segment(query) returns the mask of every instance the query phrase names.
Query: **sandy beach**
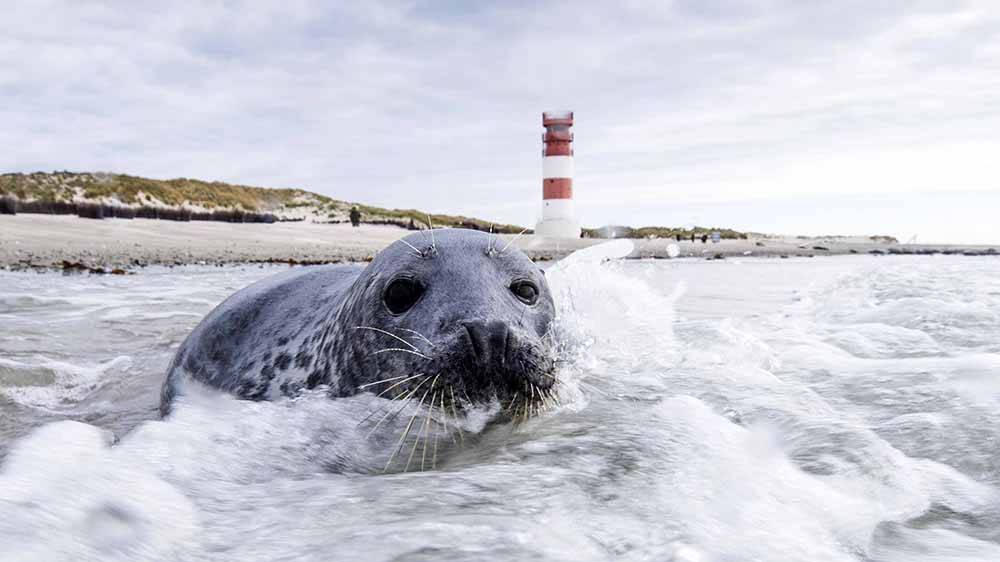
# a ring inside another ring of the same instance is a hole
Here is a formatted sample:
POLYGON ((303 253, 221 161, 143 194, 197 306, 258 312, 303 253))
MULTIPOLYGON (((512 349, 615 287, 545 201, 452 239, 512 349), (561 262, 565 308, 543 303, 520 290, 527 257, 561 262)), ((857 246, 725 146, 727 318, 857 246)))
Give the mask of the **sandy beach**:
MULTIPOLYGON (((355 228, 348 225, 289 222, 273 224, 236 224, 213 222, 178 222, 142 219, 128 220, 115 219, 93 220, 70 216, 42 215, 0 216, 0 268, 39 268, 62 267, 64 262, 92 269, 132 269, 146 265, 214 264, 249 262, 319 263, 368 260, 384 247, 410 232, 396 227, 365 225, 355 228)), ((871 241, 861 237, 839 238, 762 237, 745 240, 723 240, 718 243, 663 240, 636 240, 632 258, 669 258, 669 245, 676 244, 680 257, 699 258, 756 257, 800 257, 862 253, 885 254, 957 253, 973 255, 993 255, 999 250, 986 246, 899 244, 871 241)), ((513 242, 535 260, 558 259, 573 251, 603 241, 598 239, 557 240, 525 235, 513 242)), ((514 236, 499 236, 507 242, 514 236)))

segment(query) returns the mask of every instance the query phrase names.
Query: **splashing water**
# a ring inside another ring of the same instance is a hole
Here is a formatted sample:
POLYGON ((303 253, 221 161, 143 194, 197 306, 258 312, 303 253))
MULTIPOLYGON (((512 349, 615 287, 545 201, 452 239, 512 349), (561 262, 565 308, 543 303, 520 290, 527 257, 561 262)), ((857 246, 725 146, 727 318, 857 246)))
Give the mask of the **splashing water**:
POLYGON ((995 445, 1000 429, 1000 262, 958 258, 833 258, 806 260, 608 262, 626 249, 611 247, 565 260, 547 271, 559 310, 558 342, 572 360, 562 368, 558 407, 520 425, 488 425, 489 411, 464 422, 462 443, 428 423, 427 434, 439 438, 437 453, 405 446, 401 453, 426 470, 381 474, 414 408, 410 407, 369 437, 370 424, 357 423, 385 401, 368 394, 333 401, 318 393, 279 402, 244 402, 210 392, 186 395, 165 422, 155 414, 162 372, 181 339, 217 301, 276 268, 152 269, 127 279, 0 272, 0 560, 457 560, 480 559, 741 561, 750 560, 979 561, 1000 559, 1000 453, 995 445))

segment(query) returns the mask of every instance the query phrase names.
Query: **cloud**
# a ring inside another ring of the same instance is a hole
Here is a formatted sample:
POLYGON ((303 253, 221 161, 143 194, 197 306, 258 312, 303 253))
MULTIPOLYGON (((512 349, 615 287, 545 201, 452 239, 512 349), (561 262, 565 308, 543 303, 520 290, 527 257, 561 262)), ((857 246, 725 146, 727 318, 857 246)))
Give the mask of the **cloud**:
MULTIPOLYGON (((1000 12, 993 2, 841 2, 824 5, 787 0, 682 2, 445 4, 417 2, 131 3, 23 2, 6 10, 6 33, 0 43, 0 169, 22 171, 42 169, 114 170, 156 177, 186 176, 262 185, 303 187, 347 199, 481 216, 529 225, 539 212, 540 111, 552 108, 575 109, 578 207, 585 224, 662 222, 680 202, 709 210, 744 201, 884 192, 902 201, 910 193, 941 192, 960 198, 971 191, 1000 189, 996 155, 1000 146, 1000 12)), ((747 220, 758 230, 787 230, 781 218, 748 205, 747 220)))

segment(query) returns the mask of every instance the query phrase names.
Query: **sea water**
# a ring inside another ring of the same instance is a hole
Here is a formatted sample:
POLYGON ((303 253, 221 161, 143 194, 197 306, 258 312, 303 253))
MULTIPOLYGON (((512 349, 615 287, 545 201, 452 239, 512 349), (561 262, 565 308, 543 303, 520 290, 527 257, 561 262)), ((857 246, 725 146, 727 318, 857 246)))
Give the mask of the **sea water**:
POLYGON ((364 419, 382 401, 369 394, 335 401, 317 393, 274 403, 246 402, 207 393, 185 397, 167 420, 158 420, 159 386, 172 353, 197 321, 228 294, 281 268, 259 266, 151 268, 124 277, 0 272, 0 561, 99 560, 494 560, 859 561, 1000 561, 1000 259, 953 257, 852 257, 724 260, 610 261, 586 256, 549 268, 548 276, 559 308, 560 400, 521 425, 490 424, 488 410, 446 430, 412 403, 373 434, 364 419), (424 443, 396 440, 413 418, 423 425, 424 443))

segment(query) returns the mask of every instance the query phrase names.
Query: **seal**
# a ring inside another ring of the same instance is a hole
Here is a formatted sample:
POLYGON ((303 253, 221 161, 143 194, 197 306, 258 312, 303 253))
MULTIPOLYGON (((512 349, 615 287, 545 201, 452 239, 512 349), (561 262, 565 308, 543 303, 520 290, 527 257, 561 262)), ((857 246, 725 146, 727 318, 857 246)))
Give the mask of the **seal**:
POLYGON ((171 363, 161 394, 161 415, 168 416, 172 402, 192 380, 248 400, 270 400, 298 395, 306 390, 325 386, 331 398, 371 392, 388 399, 423 400, 427 397, 454 412, 496 401, 511 415, 529 415, 552 398, 551 389, 556 380, 552 331, 555 309, 544 272, 510 242, 501 248, 497 238, 475 230, 440 229, 415 233, 392 243, 366 266, 346 264, 302 267, 264 279, 235 293, 206 316, 181 345, 171 363))

